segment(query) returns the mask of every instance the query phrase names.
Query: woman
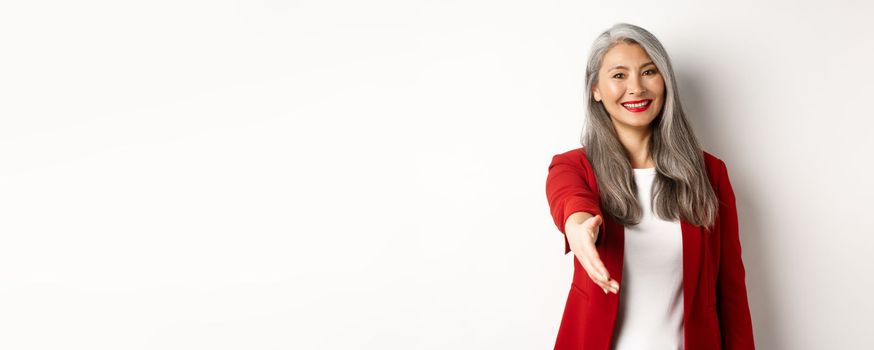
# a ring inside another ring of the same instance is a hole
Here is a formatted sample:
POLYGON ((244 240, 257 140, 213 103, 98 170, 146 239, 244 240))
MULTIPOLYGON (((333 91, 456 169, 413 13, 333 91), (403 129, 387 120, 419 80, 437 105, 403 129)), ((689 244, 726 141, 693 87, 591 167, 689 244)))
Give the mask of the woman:
POLYGON ((735 198, 724 162, 701 148, 684 114, 669 57, 660 42, 649 32, 637 26, 620 22, 603 33, 594 41, 586 71, 587 119, 581 147, 553 156, 546 182, 546 194, 556 226, 565 237, 565 253, 574 252, 574 274, 554 349, 684 349, 688 350, 753 349, 754 344, 739 237, 735 198))

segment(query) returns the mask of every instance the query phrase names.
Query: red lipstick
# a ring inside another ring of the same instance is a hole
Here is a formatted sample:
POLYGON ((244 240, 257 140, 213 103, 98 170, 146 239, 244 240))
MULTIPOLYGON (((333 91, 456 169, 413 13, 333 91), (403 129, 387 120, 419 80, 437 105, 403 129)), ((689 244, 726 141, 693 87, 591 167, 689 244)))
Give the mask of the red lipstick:
POLYGON ((621 103, 626 109, 632 112, 641 112, 647 110, 652 103, 652 99, 645 99, 641 100, 633 101, 628 101, 621 103), (638 107, 629 107, 625 105, 629 104, 637 104, 642 102, 646 102, 646 104, 642 106, 638 107))

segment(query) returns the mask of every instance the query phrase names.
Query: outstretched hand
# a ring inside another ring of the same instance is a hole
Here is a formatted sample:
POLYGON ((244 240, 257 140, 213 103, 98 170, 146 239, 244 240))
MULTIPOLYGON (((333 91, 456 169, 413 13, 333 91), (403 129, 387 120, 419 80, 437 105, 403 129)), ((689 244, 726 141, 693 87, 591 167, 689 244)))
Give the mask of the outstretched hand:
POLYGON ((605 294, 611 292, 618 294, 619 283, 611 278, 605 266, 601 260, 594 243, 596 242, 600 226, 603 222, 601 215, 596 215, 591 217, 582 223, 577 225, 570 225, 566 231, 569 245, 575 256, 579 261, 591 279, 604 290, 605 294))

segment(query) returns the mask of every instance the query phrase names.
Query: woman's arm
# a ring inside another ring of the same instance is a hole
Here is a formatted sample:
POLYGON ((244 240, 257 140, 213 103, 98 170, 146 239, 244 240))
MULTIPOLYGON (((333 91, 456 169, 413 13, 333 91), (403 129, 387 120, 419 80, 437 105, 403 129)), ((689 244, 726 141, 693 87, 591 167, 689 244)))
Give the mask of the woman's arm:
POLYGON ((720 206, 719 213, 721 225, 720 229, 721 241, 720 264, 717 282, 717 303, 722 339, 723 350, 741 349, 754 349, 753 332, 745 281, 745 269, 743 264, 739 237, 738 218, 734 194, 725 163, 720 160, 721 172, 719 183, 720 206))
MULTIPOLYGON (((569 220, 580 223, 589 217, 602 214, 599 205, 599 199, 589 187, 583 177, 584 169, 578 161, 574 161, 563 154, 557 154, 553 158, 548 168, 548 173, 546 183, 546 194, 552 216, 556 226, 565 237, 565 254, 571 251, 565 231, 569 220), (576 212, 582 212, 590 214, 586 216, 581 214, 571 218, 576 212)), ((603 223, 598 231, 603 233, 604 225, 603 223)))
POLYGON ((546 192, 551 212, 557 227, 564 236, 565 240, 565 254, 573 250, 575 258, 584 269, 593 282, 597 285, 606 293, 612 292, 618 294, 619 283, 611 278, 596 248, 601 231, 606 229, 599 205, 599 199, 591 190, 584 179, 585 171, 580 161, 576 161, 562 154, 554 156, 549 168, 546 185, 546 192))

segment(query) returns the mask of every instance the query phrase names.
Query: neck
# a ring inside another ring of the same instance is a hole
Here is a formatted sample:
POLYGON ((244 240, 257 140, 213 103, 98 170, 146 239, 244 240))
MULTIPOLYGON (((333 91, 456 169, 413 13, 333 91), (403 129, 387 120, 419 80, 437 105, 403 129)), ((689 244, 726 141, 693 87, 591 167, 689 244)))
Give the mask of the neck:
POLYGON ((652 130, 648 127, 640 129, 622 130, 617 129, 618 137, 620 142, 624 147, 631 163, 632 168, 651 168, 655 166, 650 153, 650 143, 652 130))

